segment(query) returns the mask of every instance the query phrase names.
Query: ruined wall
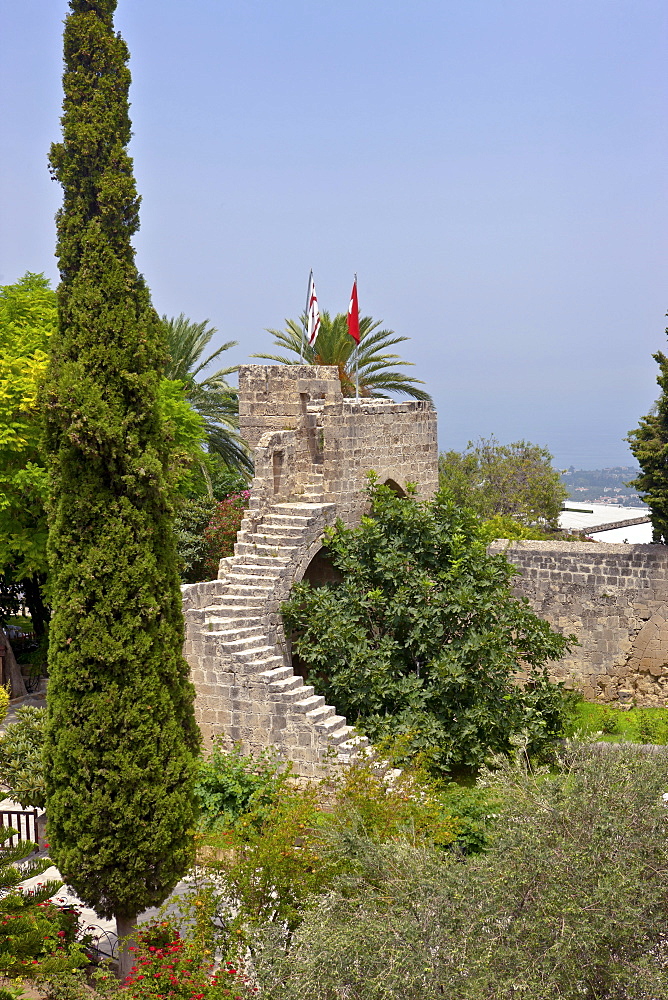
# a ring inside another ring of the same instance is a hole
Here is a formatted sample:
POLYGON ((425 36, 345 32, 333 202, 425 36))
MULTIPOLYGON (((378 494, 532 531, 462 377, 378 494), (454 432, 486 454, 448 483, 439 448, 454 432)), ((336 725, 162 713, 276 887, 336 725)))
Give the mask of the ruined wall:
POLYGON ((521 541, 511 543, 496 541, 489 551, 504 551, 520 572, 515 584, 516 593, 527 598, 535 611, 564 633, 575 633, 581 644, 550 670, 553 676, 581 690, 587 699, 609 702, 635 702, 640 705, 664 705, 668 694, 668 548, 663 546, 619 544, 521 541))
POLYGON ((251 510, 259 510, 282 499, 295 499, 313 480, 313 474, 322 475, 322 500, 337 505, 337 516, 350 525, 357 524, 363 510, 366 473, 373 468, 382 483, 390 479, 403 489, 408 482, 415 482, 420 496, 430 497, 438 487, 438 456, 436 414, 430 403, 367 399, 349 399, 342 396, 337 368, 325 366, 289 365, 272 366, 249 365, 241 367, 239 374, 240 432, 254 450, 256 469, 252 487, 251 510))
POLYGON ((228 743, 239 740, 247 753, 274 745, 293 765, 297 775, 319 777, 334 763, 348 763, 367 743, 293 669, 280 615, 280 606, 320 552, 324 530, 340 518, 350 525, 358 523, 366 507, 366 473, 373 468, 381 482, 390 481, 400 489, 415 481, 420 496, 430 498, 438 485, 436 415, 429 403, 343 399, 336 367, 248 365, 239 370, 240 431, 254 450, 255 467, 249 509, 238 534, 233 557, 221 561, 218 580, 183 587, 186 639, 184 651, 196 690, 196 717, 206 742, 220 735, 228 743))

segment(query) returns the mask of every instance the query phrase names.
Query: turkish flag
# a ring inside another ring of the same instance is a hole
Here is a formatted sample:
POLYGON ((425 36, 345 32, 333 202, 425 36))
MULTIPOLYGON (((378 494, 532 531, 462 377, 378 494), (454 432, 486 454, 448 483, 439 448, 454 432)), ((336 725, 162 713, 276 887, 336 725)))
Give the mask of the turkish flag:
POLYGON ((352 289, 347 319, 348 332, 358 345, 360 341, 359 318, 359 314, 357 288, 357 283, 355 278, 352 289))

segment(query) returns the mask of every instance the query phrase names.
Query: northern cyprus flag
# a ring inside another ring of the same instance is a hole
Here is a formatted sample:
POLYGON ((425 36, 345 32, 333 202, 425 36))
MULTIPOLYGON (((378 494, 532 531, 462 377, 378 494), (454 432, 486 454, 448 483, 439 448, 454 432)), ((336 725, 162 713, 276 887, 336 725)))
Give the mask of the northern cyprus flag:
POLYGON ((306 334, 309 344, 313 345, 317 336, 320 325, 320 317, 312 269, 309 278, 306 308, 306 334))

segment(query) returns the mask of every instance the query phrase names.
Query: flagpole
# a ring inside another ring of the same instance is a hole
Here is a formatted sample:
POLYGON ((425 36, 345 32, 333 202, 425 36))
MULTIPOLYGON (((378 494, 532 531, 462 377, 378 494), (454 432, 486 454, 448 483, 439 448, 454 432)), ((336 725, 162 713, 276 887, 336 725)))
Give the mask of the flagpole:
MULTIPOLYGON (((359 369, 358 365, 359 361, 359 343, 358 341, 355 348, 356 370, 356 401, 359 401, 359 369)), ((357 290, 357 273, 355 273, 354 278, 355 287, 357 290)), ((359 315, 359 306, 358 308, 358 317, 359 315)), ((358 297, 358 303, 359 301, 359 295, 358 297)))

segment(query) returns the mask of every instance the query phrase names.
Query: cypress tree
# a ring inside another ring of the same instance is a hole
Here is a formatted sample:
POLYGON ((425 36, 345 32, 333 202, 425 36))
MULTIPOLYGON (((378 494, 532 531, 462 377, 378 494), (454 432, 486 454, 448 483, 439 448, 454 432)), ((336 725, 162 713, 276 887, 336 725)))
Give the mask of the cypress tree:
POLYGON ((64 35, 63 141, 51 149, 51 167, 65 194, 57 219, 60 284, 58 291, 59 320, 44 397, 51 488, 49 550, 53 610, 49 656, 50 675, 45 760, 48 826, 52 855, 67 883, 103 917, 115 916, 120 935, 131 932, 137 913, 162 902, 192 861, 193 779, 199 737, 193 714, 194 693, 182 655, 183 621, 169 498, 167 449, 156 406, 157 387, 166 356, 162 327, 135 263, 131 238, 138 228, 138 200, 127 145, 130 138, 128 51, 112 24, 117 0, 71 0, 64 35))
POLYGON ((668 358, 663 352, 659 351, 652 355, 660 367, 657 382, 661 391, 658 399, 648 414, 641 419, 638 427, 630 432, 627 438, 630 448, 640 467, 641 473, 627 485, 634 486, 644 494, 643 499, 649 506, 653 533, 653 542, 668 544, 668 358))

